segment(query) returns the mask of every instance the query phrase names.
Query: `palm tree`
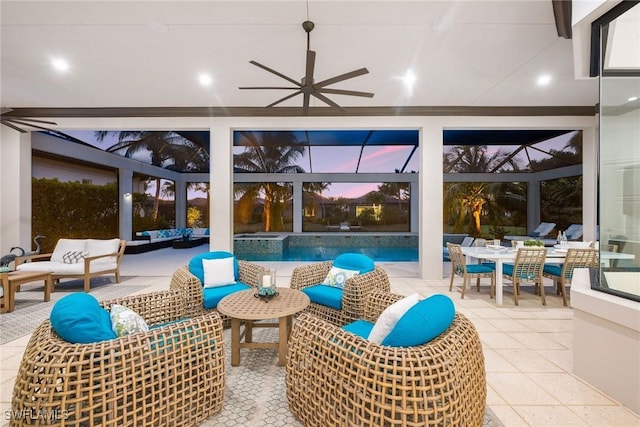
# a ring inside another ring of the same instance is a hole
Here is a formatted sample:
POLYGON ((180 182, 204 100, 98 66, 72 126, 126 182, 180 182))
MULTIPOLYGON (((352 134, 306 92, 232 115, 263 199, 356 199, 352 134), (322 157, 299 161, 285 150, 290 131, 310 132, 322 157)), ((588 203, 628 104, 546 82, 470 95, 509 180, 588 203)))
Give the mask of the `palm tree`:
MULTIPOLYGON (((305 173, 304 169, 292 163, 303 155, 306 148, 292 132, 240 132, 240 140, 247 144, 244 153, 234 155, 235 172, 244 173, 305 173)), ((249 186, 237 187, 242 193, 241 199, 246 198, 255 199, 260 192, 264 194, 264 209, 265 231, 281 231, 283 224, 282 214, 286 197, 290 197, 291 192, 289 186, 282 183, 267 182, 249 186)))
MULTIPOLYGON (((445 208, 445 215, 456 218, 454 232, 461 232, 464 224, 468 217, 470 222, 469 226, 471 233, 475 236, 481 236, 481 221, 482 215, 494 215, 498 212, 504 211, 504 203, 511 204, 508 200, 520 191, 509 191, 505 183, 453 183, 445 184, 444 198, 445 208)), ((486 146, 453 146, 444 156, 444 172, 470 172, 483 173, 496 172, 507 164, 513 170, 520 170, 516 158, 498 150, 490 155, 486 146)))
POLYGON ((391 182, 389 183, 383 183, 378 186, 378 191, 395 199, 398 201, 398 208, 400 212, 402 208, 402 202, 409 200, 409 183, 391 182))
MULTIPOLYGON (((117 136, 118 142, 104 150, 108 152, 122 152, 125 157, 133 157, 137 154, 141 155, 147 152, 150 157, 150 164, 155 166, 184 171, 200 167, 203 163, 208 165, 209 153, 207 142, 197 139, 192 140, 186 139, 177 132, 141 131, 96 131, 95 135, 98 141, 103 141, 110 135, 117 136)), ((159 205, 161 190, 161 178, 155 177, 156 184, 152 217, 155 222, 158 218, 159 205)))

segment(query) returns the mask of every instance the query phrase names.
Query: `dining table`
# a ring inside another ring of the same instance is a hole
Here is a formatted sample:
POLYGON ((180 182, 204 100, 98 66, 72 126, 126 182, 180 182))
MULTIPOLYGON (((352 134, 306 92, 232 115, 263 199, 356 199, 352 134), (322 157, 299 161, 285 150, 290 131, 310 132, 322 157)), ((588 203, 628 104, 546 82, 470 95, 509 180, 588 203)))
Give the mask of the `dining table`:
MULTIPOLYGON (((467 264, 473 263, 474 259, 495 262, 496 279, 495 284, 496 288, 495 295, 497 305, 503 305, 503 266, 505 262, 515 262, 517 252, 517 248, 488 245, 487 246, 469 247, 461 247, 462 251, 465 256, 467 264)), ((545 263, 554 264, 562 263, 567 253, 567 248, 546 247, 547 253, 545 263)), ((604 251, 600 251, 600 260, 607 263, 611 260, 636 259, 634 254, 604 251)))

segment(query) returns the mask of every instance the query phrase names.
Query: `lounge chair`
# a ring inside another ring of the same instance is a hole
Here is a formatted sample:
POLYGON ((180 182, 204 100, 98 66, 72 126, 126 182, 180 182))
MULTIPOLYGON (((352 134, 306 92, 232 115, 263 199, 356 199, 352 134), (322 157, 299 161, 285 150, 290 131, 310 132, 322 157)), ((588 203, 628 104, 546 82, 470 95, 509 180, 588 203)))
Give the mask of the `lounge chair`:
MULTIPOLYGON (((535 239, 540 240, 548 236, 553 231, 557 224, 553 223, 541 222, 538 227, 526 236, 520 235, 508 235, 504 236, 504 240, 508 240, 512 241, 525 240, 535 239)), ((553 242, 547 246, 555 245, 555 238, 553 242)))

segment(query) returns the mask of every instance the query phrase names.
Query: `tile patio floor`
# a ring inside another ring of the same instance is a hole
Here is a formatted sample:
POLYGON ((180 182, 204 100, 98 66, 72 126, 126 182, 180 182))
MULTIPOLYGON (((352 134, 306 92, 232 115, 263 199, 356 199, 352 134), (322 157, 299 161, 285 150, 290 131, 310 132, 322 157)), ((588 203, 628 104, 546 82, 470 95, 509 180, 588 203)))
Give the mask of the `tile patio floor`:
MULTIPOLYGON (((487 374, 488 393, 487 404, 505 426, 561 427, 565 426, 616 427, 640 427, 640 416, 572 374, 572 315, 572 309, 563 307, 561 298, 552 291, 551 282, 547 283, 547 306, 543 307, 531 288, 523 287, 519 307, 514 305, 510 286, 505 287, 504 305, 499 307, 489 297, 488 281, 482 285, 479 293, 473 288, 465 293, 465 300, 460 299, 460 279, 456 279, 453 293, 448 290, 449 280, 424 280, 417 278, 418 263, 387 263, 380 264, 391 277, 392 291, 405 295, 416 292, 426 295, 441 293, 451 296, 457 308, 471 319, 478 329, 484 349, 487 374)), ((205 250, 205 246, 182 250, 168 248, 143 254, 125 255, 121 267, 122 285, 148 285, 144 292, 168 289, 170 275, 176 267, 186 264, 192 256, 205 250)), ((0 346, 0 409, 2 413, 2 425, 6 424, 5 413, 9 410, 13 383, 29 335, 0 346)), ((277 286, 288 286, 292 269, 301 263, 281 262, 258 262, 277 269, 277 286)), ((443 267, 447 276, 449 265, 443 267)))

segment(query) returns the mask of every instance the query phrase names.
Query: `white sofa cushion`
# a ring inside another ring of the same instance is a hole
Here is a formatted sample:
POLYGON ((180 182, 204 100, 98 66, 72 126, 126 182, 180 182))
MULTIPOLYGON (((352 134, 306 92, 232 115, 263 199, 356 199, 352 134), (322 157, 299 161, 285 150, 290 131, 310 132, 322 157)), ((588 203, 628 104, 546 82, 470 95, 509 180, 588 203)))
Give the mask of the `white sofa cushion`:
MULTIPOLYGON (((36 262, 32 262, 24 263, 18 266, 17 270, 21 271, 40 272, 47 271, 57 275, 80 275, 84 274, 84 262, 73 264, 68 264, 60 262, 44 261, 40 261, 36 262)), ((90 272, 93 273, 112 270, 116 268, 116 263, 99 263, 95 261, 90 263, 90 272)))
MULTIPOLYGON (((112 239, 105 240, 93 239, 86 239, 86 246, 85 250, 90 257, 95 256, 108 254, 113 253, 117 253, 119 248, 120 240, 121 239, 116 238, 112 239)), ((97 263, 112 264, 115 266, 118 257, 114 256, 112 257, 107 257, 96 260, 97 263)))
POLYGON ((75 251, 88 253, 93 256, 86 248, 87 239, 59 239, 52 253, 50 260, 52 262, 64 263, 63 257, 65 253, 75 251))

